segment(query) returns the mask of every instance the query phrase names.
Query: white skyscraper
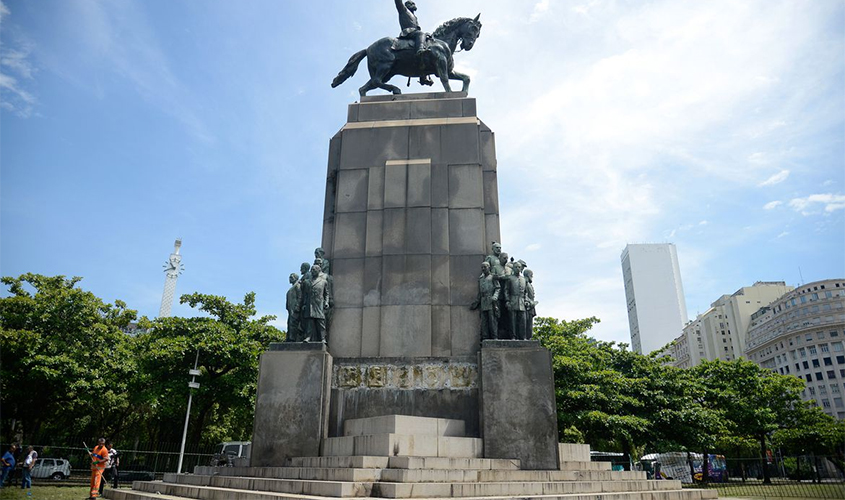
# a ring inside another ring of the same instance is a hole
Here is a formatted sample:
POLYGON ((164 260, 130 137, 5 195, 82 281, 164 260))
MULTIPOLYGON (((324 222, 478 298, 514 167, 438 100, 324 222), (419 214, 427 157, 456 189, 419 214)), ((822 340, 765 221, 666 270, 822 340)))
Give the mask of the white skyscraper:
POLYGON ((628 244, 621 255, 632 347, 635 352, 646 354, 661 348, 680 335, 687 320, 687 313, 675 244, 628 244))
POLYGON ((171 314, 171 310, 175 292, 178 277, 184 268, 181 262, 180 248, 182 243, 180 238, 175 241, 174 246, 174 252, 169 257, 168 262, 164 265, 166 276, 164 290, 160 308, 159 317, 169 317, 171 314))

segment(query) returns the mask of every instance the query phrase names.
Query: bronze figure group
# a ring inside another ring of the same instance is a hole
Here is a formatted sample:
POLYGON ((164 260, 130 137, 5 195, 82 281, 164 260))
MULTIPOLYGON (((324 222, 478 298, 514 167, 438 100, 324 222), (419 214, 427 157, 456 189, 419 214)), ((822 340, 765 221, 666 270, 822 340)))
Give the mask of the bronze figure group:
POLYGON ((333 305, 333 281, 330 271, 330 264, 323 249, 318 247, 315 251, 315 259, 313 264, 303 263, 300 268, 301 278, 294 272, 288 277, 291 285, 286 295, 286 307, 288 315, 287 333, 286 342, 311 342, 326 343, 328 338, 328 327, 331 321, 333 305))
POLYGON ((533 332, 533 321, 536 314, 535 306, 537 305, 533 284, 533 272, 527 268, 524 260, 515 261, 504 252, 500 243, 493 241, 492 252, 481 264, 481 274, 478 279, 478 296, 470 307, 474 310, 479 310, 481 315, 481 340, 495 339, 502 340, 529 340, 533 332))

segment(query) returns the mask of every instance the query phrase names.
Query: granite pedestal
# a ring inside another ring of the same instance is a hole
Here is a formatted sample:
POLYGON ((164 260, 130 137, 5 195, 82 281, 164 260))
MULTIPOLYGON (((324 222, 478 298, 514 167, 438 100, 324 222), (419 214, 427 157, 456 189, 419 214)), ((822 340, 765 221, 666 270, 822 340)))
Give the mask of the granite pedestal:
POLYGON ((332 366, 332 356, 327 352, 325 344, 293 343, 279 343, 270 345, 270 350, 261 355, 250 463, 254 467, 258 467, 284 464, 292 456, 319 456, 321 442, 327 435, 327 424, 332 366))
POLYGON ((539 341, 508 341, 484 340, 480 354, 482 436, 484 440, 484 456, 488 458, 519 458, 524 469, 559 469, 557 420, 553 374, 550 352, 539 345, 539 341))

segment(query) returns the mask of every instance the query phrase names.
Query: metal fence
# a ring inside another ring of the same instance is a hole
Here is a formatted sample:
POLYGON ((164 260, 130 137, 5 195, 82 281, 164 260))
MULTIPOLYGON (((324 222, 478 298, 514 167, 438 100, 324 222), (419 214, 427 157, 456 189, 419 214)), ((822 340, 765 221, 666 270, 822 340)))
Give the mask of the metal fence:
POLYGON ((708 481, 685 485, 685 487, 717 489, 720 497, 752 497, 770 499, 792 498, 811 499, 845 499, 845 471, 842 457, 805 455, 797 456, 773 457, 765 461, 756 458, 742 459, 726 458, 727 472, 725 479, 721 482, 708 481), (763 482, 763 469, 767 469, 770 480, 769 485, 763 482))
MULTIPOLYGON (((180 443, 158 443, 152 444, 132 443, 126 446, 114 445, 119 453, 120 461, 119 472, 131 482, 131 475, 142 476, 151 474, 157 479, 161 479, 164 473, 177 471, 180 443)), ((90 477, 90 458, 86 449, 82 445, 80 440, 80 445, 57 444, 33 445, 41 458, 65 459, 70 463, 71 476, 62 481, 77 482, 87 482, 90 477)), ((186 446, 182 468, 182 472, 193 472, 195 465, 208 465, 213 455, 213 447, 186 446)), ((46 478, 33 478, 33 482, 58 484, 62 482, 46 478)), ((20 478, 20 470, 11 478, 12 484, 20 478)), ((97 444, 94 439, 87 445, 97 444)))

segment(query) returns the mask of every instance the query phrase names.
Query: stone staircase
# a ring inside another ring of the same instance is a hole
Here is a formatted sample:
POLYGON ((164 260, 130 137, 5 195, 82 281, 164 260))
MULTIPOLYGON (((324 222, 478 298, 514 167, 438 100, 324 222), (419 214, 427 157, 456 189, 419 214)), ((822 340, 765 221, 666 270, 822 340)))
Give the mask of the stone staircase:
POLYGON ((393 415, 350 420, 344 423, 344 436, 323 439, 321 457, 292 457, 287 465, 276 467, 196 467, 193 474, 165 474, 163 481, 135 481, 132 490, 105 490, 106 498, 117 500, 161 499, 166 500, 264 500, 342 498, 461 498, 465 500, 496 499, 636 500, 702 500, 717 497, 713 490, 682 489, 679 480, 647 480, 643 471, 610 471, 610 463, 590 462, 588 445, 560 444, 561 465, 559 470, 521 470, 519 460, 482 458, 483 440, 464 436, 464 421, 393 415))

